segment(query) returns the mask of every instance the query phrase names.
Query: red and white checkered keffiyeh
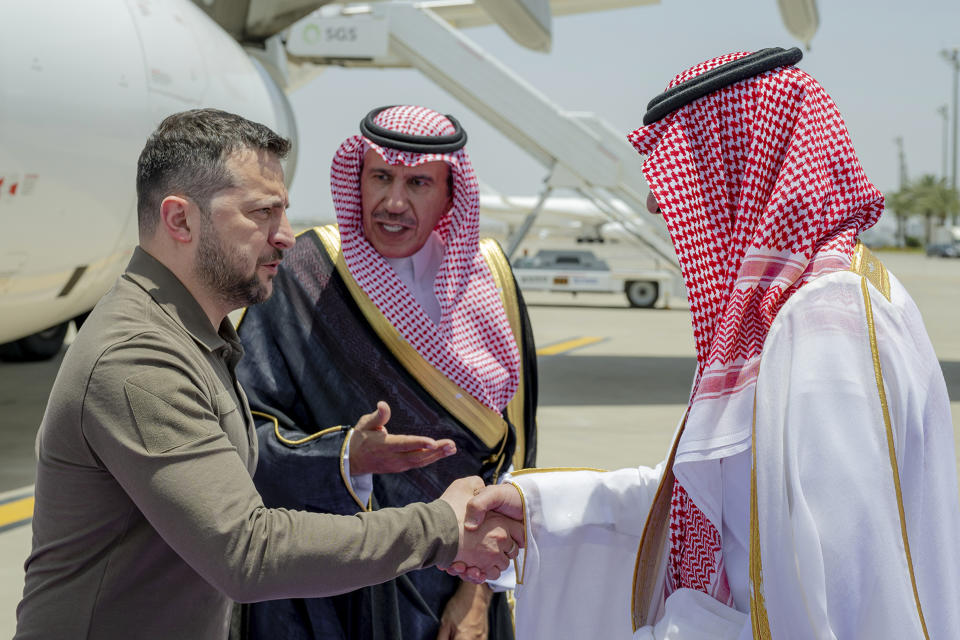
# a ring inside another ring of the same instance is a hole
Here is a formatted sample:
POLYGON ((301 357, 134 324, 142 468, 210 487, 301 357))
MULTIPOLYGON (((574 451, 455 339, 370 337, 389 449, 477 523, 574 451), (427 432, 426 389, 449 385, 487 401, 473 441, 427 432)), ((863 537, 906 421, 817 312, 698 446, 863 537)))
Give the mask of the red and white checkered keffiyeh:
MULTIPOLYGON (((627 136, 638 151, 648 156, 642 170, 662 210, 682 267, 690 303, 698 366, 687 422, 678 450, 697 452, 715 458, 733 454, 730 442, 748 448, 754 388, 764 341, 778 310, 797 289, 819 275, 848 268, 858 234, 875 223, 882 212, 882 195, 868 180, 854 152, 846 126, 832 99, 812 77, 795 67, 781 67, 718 90, 627 136)), ((667 591, 682 587, 698 588, 729 604, 732 600, 723 567, 718 521, 710 522, 679 481, 678 470, 671 512, 671 547, 667 591)), ((743 52, 715 58, 681 73, 668 86, 673 86, 749 53, 743 52)))
MULTIPOLYGON (((379 146, 359 134, 344 141, 335 154, 331 170, 331 185, 345 262, 358 284, 402 336, 431 364, 484 405, 500 414, 517 390, 519 379, 520 355, 493 279, 479 249, 479 185, 464 149, 448 154, 421 154, 379 146), (367 149, 374 149, 388 164, 412 167, 431 161, 446 161, 453 176, 453 208, 439 220, 435 229, 445 245, 445 252, 434 286, 441 313, 439 325, 433 322, 393 269, 365 238, 362 224, 360 178, 363 157, 367 149)), ((413 106, 397 106, 380 112, 375 119, 376 125, 398 132, 419 135, 446 135, 454 133, 454 127, 445 116, 429 109, 413 106)))

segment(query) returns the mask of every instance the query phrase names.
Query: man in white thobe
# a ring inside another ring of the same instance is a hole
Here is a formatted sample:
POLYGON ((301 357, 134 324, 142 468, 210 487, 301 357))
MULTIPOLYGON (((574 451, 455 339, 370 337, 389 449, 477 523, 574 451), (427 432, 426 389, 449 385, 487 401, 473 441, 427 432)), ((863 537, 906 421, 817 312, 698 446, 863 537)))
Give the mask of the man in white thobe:
POLYGON ((527 541, 519 563, 516 621, 518 638, 731 638, 956 638, 960 633, 960 512, 951 416, 944 378, 915 304, 897 280, 857 239, 882 213, 882 194, 867 180, 835 104, 815 80, 795 66, 800 50, 769 49, 717 57, 681 73, 649 107, 643 126, 628 137, 646 159, 643 170, 651 190, 648 207, 663 214, 679 257, 690 299, 698 365, 690 401, 666 460, 655 468, 514 474, 511 485, 489 487, 470 504, 477 521, 490 509, 525 517, 527 541))

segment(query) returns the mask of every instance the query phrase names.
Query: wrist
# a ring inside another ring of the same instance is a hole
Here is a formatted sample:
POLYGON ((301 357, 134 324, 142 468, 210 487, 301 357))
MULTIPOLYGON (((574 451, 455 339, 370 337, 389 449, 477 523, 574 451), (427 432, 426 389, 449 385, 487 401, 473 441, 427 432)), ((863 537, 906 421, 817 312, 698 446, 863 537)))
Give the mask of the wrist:
POLYGON ((494 591, 485 583, 481 583, 483 584, 475 585, 477 588, 476 598, 485 604, 489 604, 492 598, 494 591))
POLYGON ((477 584, 463 581, 458 589, 465 595, 469 595, 472 600, 478 603, 489 604, 494 592, 486 583, 477 584))

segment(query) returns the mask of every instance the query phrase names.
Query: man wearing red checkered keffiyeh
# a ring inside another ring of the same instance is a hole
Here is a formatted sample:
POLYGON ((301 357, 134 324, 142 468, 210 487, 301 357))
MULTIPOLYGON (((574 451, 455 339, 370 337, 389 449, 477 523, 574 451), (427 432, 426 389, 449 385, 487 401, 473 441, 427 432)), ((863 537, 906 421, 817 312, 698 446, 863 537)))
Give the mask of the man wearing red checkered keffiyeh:
MULTIPOLYGON (((248 309, 238 329, 247 353, 238 371, 258 423, 260 455, 255 481, 267 506, 342 513, 434 500, 456 478, 478 474, 488 483, 497 482, 509 468, 532 467, 535 453, 536 359, 529 322, 507 260, 496 243, 479 239, 479 187, 464 146, 467 135, 454 118, 420 106, 393 106, 374 110, 361 122, 360 133, 345 140, 333 156, 331 186, 338 224, 308 230, 286 255, 269 303, 248 309), (373 419, 351 426, 381 399, 373 419)), ((415 571, 388 583, 331 598, 261 603, 249 607, 247 618, 252 637, 433 639, 451 637, 513 638, 506 596, 433 570, 415 571)))
POLYGON ((895 277, 858 241, 858 234, 875 223, 882 210, 882 194, 866 179, 836 105, 816 81, 795 66, 800 50, 768 50, 717 57, 679 74, 650 106, 643 124, 628 138, 646 159, 643 170, 652 192, 647 206, 663 215, 686 279, 698 362, 691 399, 668 458, 655 469, 518 475, 512 487, 489 488, 472 504, 479 512, 489 503, 510 516, 525 515, 528 535, 517 596, 517 638, 582 637, 592 629, 605 628, 604 638, 953 638, 960 627, 960 554, 953 542, 960 523, 952 423, 944 379, 914 303, 895 277))

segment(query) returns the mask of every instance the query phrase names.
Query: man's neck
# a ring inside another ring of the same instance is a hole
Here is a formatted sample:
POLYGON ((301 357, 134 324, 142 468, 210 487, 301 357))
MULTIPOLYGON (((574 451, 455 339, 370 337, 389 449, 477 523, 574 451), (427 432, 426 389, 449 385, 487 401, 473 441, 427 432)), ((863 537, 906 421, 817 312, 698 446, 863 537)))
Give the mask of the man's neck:
POLYGON ((430 318, 437 324, 440 320, 440 312, 439 303, 433 291, 433 286, 443 259, 444 245, 438 234, 432 233, 422 247, 415 253, 403 258, 385 258, 410 292, 417 300, 430 318))
POLYGON ((232 309, 225 309, 223 305, 215 304, 208 298, 204 301, 203 297, 199 297, 188 285, 188 289, 200 305, 210 321, 215 331, 219 332, 220 327, 224 320, 232 309))

